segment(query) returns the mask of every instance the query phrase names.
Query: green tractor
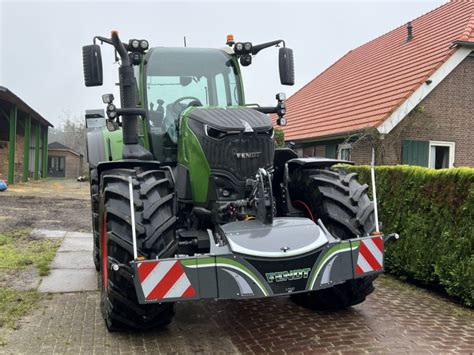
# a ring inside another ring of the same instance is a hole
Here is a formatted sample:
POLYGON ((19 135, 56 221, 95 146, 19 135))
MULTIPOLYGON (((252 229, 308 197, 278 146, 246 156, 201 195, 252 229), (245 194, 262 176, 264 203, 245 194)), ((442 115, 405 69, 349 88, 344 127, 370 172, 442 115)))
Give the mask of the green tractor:
POLYGON ((93 258, 101 280, 101 309, 107 328, 112 331, 125 328, 142 329, 169 324, 174 314, 174 303, 203 299, 241 299, 289 295, 297 304, 314 309, 338 309, 361 303, 373 290, 373 280, 383 269, 383 250, 386 237, 379 233, 372 203, 367 196, 368 185, 359 185, 355 176, 332 168, 335 164, 351 162, 319 158, 300 158, 290 148, 275 148, 273 114, 277 125, 286 125, 284 94, 277 94, 275 108, 246 104, 240 67, 250 66, 253 57, 266 48, 279 46, 279 71, 282 85, 294 85, 293 52, 280 40, 257 45, 238 42, 229 37, 223 49, 149 47, 148 41, 133 39, 124 44, 114 30, 109 38, 96 36, 93 44, 83 47, 85 86, 98 86, 103 84, 101 51, 98 42, 113 45, 119 63, 120 108, 110 93, 102 97, 107 110, 86 110, 87 144, 90 174, 94 244, 93 258))

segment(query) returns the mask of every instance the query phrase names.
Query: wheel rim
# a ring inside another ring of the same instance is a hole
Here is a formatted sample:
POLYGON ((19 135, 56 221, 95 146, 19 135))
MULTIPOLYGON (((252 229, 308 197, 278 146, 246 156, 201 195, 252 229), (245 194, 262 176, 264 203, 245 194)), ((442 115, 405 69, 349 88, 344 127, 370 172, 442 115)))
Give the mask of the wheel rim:
POLYGON ((102 219, 101 243, 102 244, 101 249, 102 272, 103 284, 104 289, 108 288, 107 287, 107 278, 108 274, 107 263, 107 256, 106 235, 106 227, 105 214, 103 214, 102 219))

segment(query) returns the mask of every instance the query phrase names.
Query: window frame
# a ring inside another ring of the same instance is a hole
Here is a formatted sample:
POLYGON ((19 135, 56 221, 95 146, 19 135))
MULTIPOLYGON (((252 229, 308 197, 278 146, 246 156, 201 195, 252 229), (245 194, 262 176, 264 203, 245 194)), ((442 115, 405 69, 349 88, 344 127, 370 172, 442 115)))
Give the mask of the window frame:
POLYGON ((452 168, 454 167, 455 157, 455 142, 441 141, 429 141, 428 162, 428 167, 434 169, 436 168, 432 165, 432 146, 437 146, 448 147, 449 149, 449 155, 448 168, 452 168))
POLYGON ((349 159, 346 159, 349 161, 352 159, 352 144, 350 143, 343 143, 337 145, 337 159, 342 160, 341 152, 348 149, 349 151, 349 159))

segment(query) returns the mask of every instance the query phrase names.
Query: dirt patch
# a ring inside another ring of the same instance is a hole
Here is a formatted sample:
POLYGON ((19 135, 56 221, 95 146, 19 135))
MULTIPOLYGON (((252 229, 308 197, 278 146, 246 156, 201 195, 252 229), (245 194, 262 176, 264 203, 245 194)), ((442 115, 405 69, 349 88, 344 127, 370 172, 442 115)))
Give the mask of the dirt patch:
POLYGON ((36 228, 54 230, 64 230, 82 232, 90 232, 91 228, 90 202, 87 200, 56 198, 51 197, 15 196, 9 196, 1 197, 2 206, 0 212, 0 230, 5 231, 13 230, 21 228, 36 228))
POLYGON ((85 182, 79 182, 72 180, 44 179, 23 184, 11 185, 7 191, 0 193, 0 231, 9 231, 24 228, 35 228, 53 230, 62 230, 82 232, 90 232, 91 226, 89 184, 85 182))
POLYGON ((22 270, 3 270, 0 273, 0 288, 4 288, 8 287, 14 290, 25 291, 38 288, 41 279, 38 271, 35 266, 32 265, 22 270))
POLYGON ((89 182, 80 182, 70 179, 54 179, 48 178, 36 181, 32 180, 27 183, 21 183, 13 185, 10 185, 7 191, 0 193, 0 196, 24 196, 64 198, 88 200, 90 199, 89 190, 89 182))

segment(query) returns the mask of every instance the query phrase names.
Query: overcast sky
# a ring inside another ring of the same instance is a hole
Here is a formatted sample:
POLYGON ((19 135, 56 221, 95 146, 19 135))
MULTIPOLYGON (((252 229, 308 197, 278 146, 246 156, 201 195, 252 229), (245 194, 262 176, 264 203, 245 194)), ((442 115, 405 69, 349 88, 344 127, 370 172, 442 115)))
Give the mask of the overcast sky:
POLYGON ((153 46, 183 46, 183 36, 187 37, 188 47, 223 47, 228 32, 234 34, 236 40, 259 43, 281 38, 295 51, 296 83, 292 88, 279 85, 277 61, 279 51, 271 49, 259 53, 251 66, 243 69, 243 76, 247 101, 263 104, 274 104, 274 94, 284 90, 289 96, 348 51, 423 14, 440 5, 446 1, 358 2, 297 2, 293 1, 279 2, 203 2, 199 1, 187 2, 141 2, 135 1, 123 2, 37 1, 29 2, 0 0, 0 85, 7 87, 22 98, 54 125, 58 125, 68 111, 74 117, 82 119, 85 108, 102 108, 101 93, 116 92, 117 65, 113 65, 113 50, 108 46, 103 46, 102 53, 104 68, 104 86, 96 88, 85 88, 83 83, 81 45, 90 44, 94 35, 109 36, 111 29, 117 29, 123 41, 133 38, 147 38, 153 46))

